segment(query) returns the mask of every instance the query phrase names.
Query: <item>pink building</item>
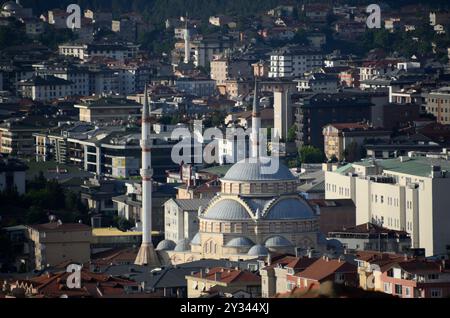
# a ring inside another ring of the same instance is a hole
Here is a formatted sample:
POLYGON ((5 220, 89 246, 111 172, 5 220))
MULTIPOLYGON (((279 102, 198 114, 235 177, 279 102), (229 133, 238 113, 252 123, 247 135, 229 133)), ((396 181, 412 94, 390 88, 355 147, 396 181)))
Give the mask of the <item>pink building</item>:
POLYGON ((433 261, 413 259, 395 263, 387 267, 382 271, 380 279, 383 287, 384 292, 403 298, 446 298, 450 297, 450 269, 444 261, 433 261))

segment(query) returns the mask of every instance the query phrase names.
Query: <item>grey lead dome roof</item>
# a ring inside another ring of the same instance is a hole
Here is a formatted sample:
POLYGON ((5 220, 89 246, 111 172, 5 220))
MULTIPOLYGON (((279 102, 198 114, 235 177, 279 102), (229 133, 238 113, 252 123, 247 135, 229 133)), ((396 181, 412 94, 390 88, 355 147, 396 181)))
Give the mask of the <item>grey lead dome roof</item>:
POLYGON ((200 238, 200 234, 198 231, 193 238, 190 243, 192 245, 200 245, 201 243, 200 238))
POLYGON ((230 199, 226 199, 219 201, 208 208, 206 212, 204 217, 207 219, 226 220, 240 220, 247 219, 251 218, 251 217, 245 208, 238 202, 234 200, 230 199))
POLYGON ((176 245, 173 241, 169 240, 163 240, 157 245, 156 250, 165 251, 174 250, 174 249, 176 245))
POLYGON ((287 167, 280 163, 272 162, 274 160, 269 157, 261 157, 256 159, 252 158, 248 158, 235 163, 228 171, 222 179, 222 180, 237 181, 265 181, 288 180, 294 180, 296 179, 287 167))
POLYGON ((284 237, 282 236, 277 235, 269 238, 265 241, 265 246, 268 247, 288 247, 293 245, 291 242, 284 237))
POLYGON ((251 247, 247 254, 250 256, 267 256, 269 253, 268 249, 265 246, 261 245, 253 245, 255 246, 251 247))
POLYGON ((312 209, 307 203, 300 199, 292 198, 288 198, 282 200, 278 202, 269 210, 267 214, 264 218, 267 219, 277 220, 280 219, 307 219, 316 217, 312 209))
POLYGON ((22 8, 22 6, 13 1, 9 1, 2 5, 2 10, 7 11, 14 11, 22 8))
POLYGON ((182 252, 189 251, 190 249, 190 247, 189 243, 190 243, 188 239, 185 239, 178 241, 174 249, 174 251, 178 252, 182 252))
POLYGON ((251 240, 245 237, 238 237, 230 240, 226 245, 228 247, 246 247, 253 246, 254 244, 251 240))

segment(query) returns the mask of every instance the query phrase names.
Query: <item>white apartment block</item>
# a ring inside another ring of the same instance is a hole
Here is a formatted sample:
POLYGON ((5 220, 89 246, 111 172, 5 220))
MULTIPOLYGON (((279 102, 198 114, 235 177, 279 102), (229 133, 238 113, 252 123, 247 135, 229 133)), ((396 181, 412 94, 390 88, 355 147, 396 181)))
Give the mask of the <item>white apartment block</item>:
POLYGON ((450 162, 447 154, 445 159, 421 157, 412 156, 383 160, 369 160, 346 165, 335 170, 325 172, 325 191, 326 199, 352 199, 356 206, 356 221, 357 225, 371 222, 390 229, 406 231, 410 234, 413 248, 424 248, 427 256, 445 254, 450 244, 450 197, 449 193, 450 185, 450 162))
POLYGON ((198 231, 199 227, 198 218, 198 210, 206 208, 209 202, 209 199, 170 199, 164 203, 164 219, 165 225, 164 227, 165 239, 170 240, 176 243, 182 240, 187 240, 190 242, 198 231))
POLYGON ((21 96, 25 98, 29 98, 35 101, 49 101, 67 97, 72 95, 72 85, 73 83, 64 79, 52 76, 40 77, 41 76, 36 76, 28 80, 21 81, 18 85, 21 96))
POLYGON ((125 45, 119 44, 64 44, 58 46, 58 51, 60 55, 68 56, 72 56, 84 61, 97 57, 108 58, 123 62, 127 59, 134 58, 137 54, 139 50, 139 45, 129 44, 125 45))
POLYGON ((269 77, 273 78, 290 77, 299 77, 303 76, 305 72, 309 72, 315 69, 323 66, 324 55, 320 52, 304 48, 285 47, 270 54, 270 62, 269 77))

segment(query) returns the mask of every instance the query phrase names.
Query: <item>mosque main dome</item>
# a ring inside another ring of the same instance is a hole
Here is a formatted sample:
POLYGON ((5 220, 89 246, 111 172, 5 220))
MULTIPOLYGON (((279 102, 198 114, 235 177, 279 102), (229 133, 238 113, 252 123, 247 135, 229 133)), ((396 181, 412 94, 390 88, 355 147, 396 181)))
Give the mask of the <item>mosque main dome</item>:
POLYGON ((263 157, 246 159, 238 162, 232 166, 221 180, 222 190, 208 205, 199 215, 199 231, 195 237, 195 244, 191 243, 192 252, 202 253, 204 257, 213 258, 246 258, 263 256, 270 252, 287 252, 294 253, 296 248, 312 248, 316 247, 318 228, 317 217, 314 210, 299 194, 297 190, 298 180, 285 165, 274 161, 278 158, 263 157))
POLYGON ((233 181, 260 181, 283 180, 295 180, 295 178, 288 168, 272 158, 268 157, 261 157, 259 158, 246 158, 234 164, 227 172, 222 180, 233 181))

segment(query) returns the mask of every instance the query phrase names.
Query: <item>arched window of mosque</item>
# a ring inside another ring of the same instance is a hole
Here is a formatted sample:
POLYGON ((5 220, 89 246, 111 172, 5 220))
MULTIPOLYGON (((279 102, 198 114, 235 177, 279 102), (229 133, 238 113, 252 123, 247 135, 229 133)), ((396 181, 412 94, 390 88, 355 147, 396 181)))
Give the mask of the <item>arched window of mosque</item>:
POLYGON ((263 183, 262 186, 262 191, 263 193, 267 193, 268 191, 268 184, 267 183, 263 183))
POLYGON ((275 223, 270 223, 269 227, 269 231, 271 232, 275 232, 275 223))

